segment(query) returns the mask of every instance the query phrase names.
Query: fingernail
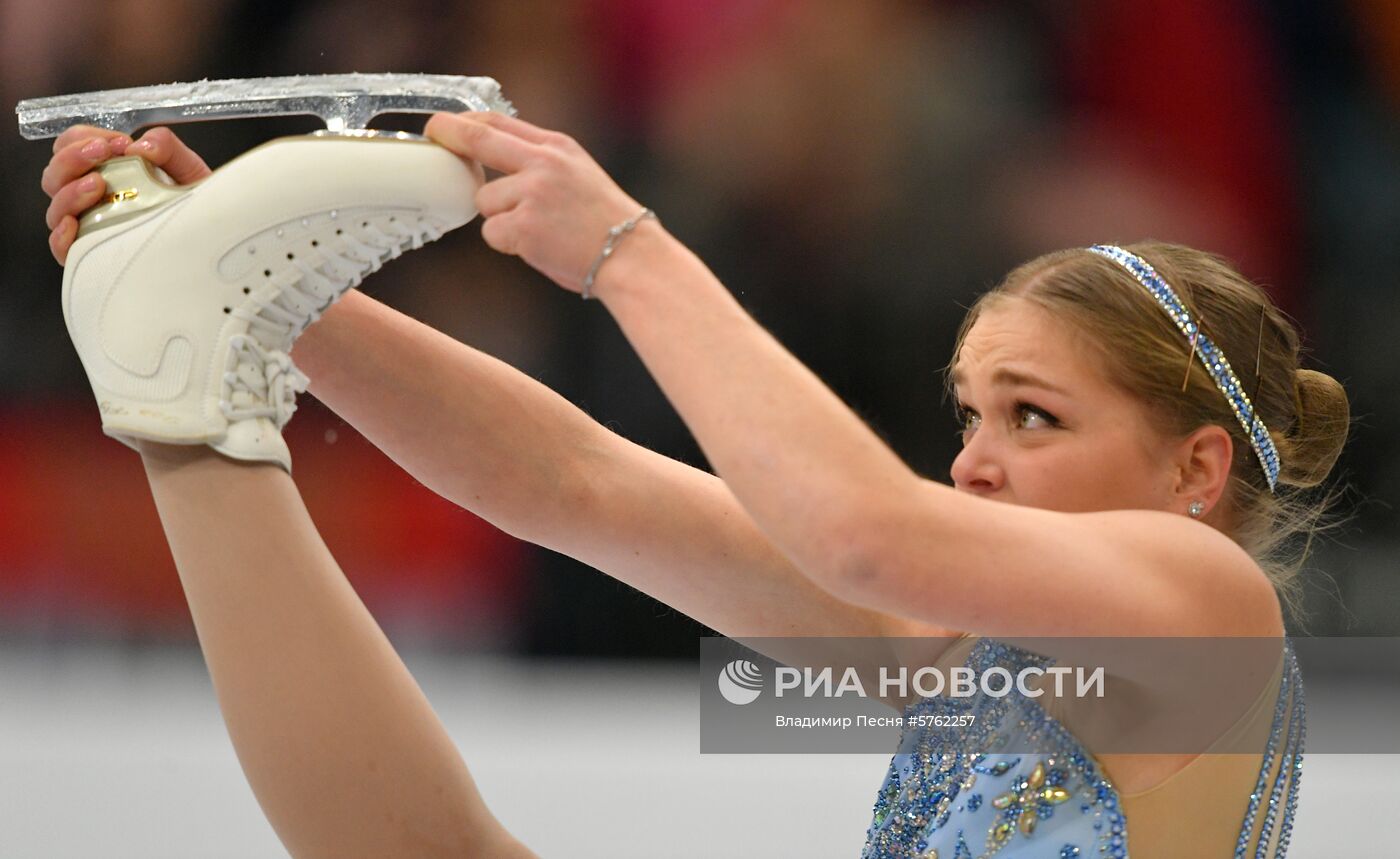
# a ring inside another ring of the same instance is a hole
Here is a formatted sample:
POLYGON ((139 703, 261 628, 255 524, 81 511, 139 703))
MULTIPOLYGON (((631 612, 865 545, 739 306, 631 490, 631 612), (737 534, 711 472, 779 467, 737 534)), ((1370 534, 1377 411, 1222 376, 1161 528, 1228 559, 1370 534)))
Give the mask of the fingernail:
POLYGON ((106 154, 106 142, 100 139, 94 139, 85 145, 81 150, 81 154, 88 158, 98 158, 106 154))
POLYGON ((150 141, 142 139, 135 142, 129 147, 127 151, 147 152, 152 148, 150 141))
POLYGON ((130 146, 132 142, 131 138, 124 135, 122 135, 111 139, 110 144, 117 147, 125 147, 130 146))
POLYGON ((83 191, 91 191, 97 188, 100 178, 95 175, 87 175, 80 183, 79 188, 83 191))

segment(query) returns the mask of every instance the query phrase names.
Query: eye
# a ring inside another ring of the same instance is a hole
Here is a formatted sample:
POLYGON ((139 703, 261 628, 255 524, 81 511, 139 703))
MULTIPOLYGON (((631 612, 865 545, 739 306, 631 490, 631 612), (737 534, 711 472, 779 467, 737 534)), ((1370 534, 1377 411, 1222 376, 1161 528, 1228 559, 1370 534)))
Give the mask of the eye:
POLYGON ((1024 422, 1024 417, 1028 415, 1032 415, 1038 418, 1044 423, 1050 427, 1054 427, 1059 425, 1058 420, 1051 414, 1031 404, 1024 402, 1018 402, 1015 406, 1017 413, 1023 417, 1022 428, 1036 428, 1033 426, 1026 426, 1024 422))
MULTIPOLYGON (((1032 404, 1025 402, 1016 402, 1013 406, 1013 411, 1020 419, 1018 426, 1022 429, 1038 429, 1059 427, 1059 421, 1054 415, 1032 404), (1032 419, 1040 421, 1040 423, 1027 423, 1032 419)), ((955 419, 958 424, 955 434, 965 441, 977 430, 981 422, 981 416, 974 410, 959 402, 955 411, 955 419)))
POLYGON ((958 402, 955 409, 955 420, 958 426, 954 433, 965 440, 974 432, 980 424, 981 417, 973 410, 958 402))

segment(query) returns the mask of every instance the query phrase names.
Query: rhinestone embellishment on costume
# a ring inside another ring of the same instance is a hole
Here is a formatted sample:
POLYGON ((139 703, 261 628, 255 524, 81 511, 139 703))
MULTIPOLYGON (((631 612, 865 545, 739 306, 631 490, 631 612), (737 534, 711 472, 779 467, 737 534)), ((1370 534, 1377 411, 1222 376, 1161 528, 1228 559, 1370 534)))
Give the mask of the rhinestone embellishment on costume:
MULTIPOLYGON (((906 726, 875 802, 862 859, 991 859, 1128 859, 1128 822, 1117 791, 1088 750, 1033 698, 974 696, 967 698, 934 697, 917 700, 905 709, 906 726), (974 714, 971 728, 938 728, 929 725, 959 724, 958 720, 927 717, 974 714), (1057 751, 1042 754, 1009 754, 996 751, 1013 745, 1057 751)), ((1256 786, 1249 796, 1234 855, 1236 859, 1284 859, 1291 836, 1301 775, 1305 720, 1301 677, 1290 640, 1284 638, 1284 674, 1256 786), (1276 761, 1279 771, 1269 782, 1276 761)), ((979 639, 965 662, 976 674, 996 665, 1014 674, 1028 665, 1049 666, 1054 660, 990 639, 979 639)))
MULTIPOLYGON (((1127 859, 1126 828, 1115 788, 1073 736, 1032 699, 977 697, 957 699, 938 696, 915 701, 905 709, 905 725, 958 724, 958 720, 928 717, 972 714, 971 728, 907 727, 877 799, 862 859, 939 856, 967 859, 991 857, 1059 856, 1065 848, 1092 847, 1094 856, 1127 859), (996 752, 1015 736, 1019 745, 1064 750, 1054 754, 1028 755, 996 752)), ((1049 664, 1045 658, 990 639, 979 639, 966 662, 977 673, 996 665, 1015 673, 1025 666, 1049 664)))

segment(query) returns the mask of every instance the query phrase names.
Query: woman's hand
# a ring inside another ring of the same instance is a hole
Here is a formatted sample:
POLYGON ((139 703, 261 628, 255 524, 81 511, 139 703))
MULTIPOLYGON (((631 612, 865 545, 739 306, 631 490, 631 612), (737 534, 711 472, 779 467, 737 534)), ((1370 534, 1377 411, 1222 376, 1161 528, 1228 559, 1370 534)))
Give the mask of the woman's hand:
POLYGON ((138 155, 163 170, 178 183, 185 184, 204 178, 211 172, 203 160, 168 129, 163 127, 150 129, 134 142, 125 135, 108 129, 79 125, 65 130, 54 142, 53 157, 43 172, 41 186, 52 199, 46 214, 46 224, 50 230, 49 245, 56 260, 62 265, 77 235, 77 217, 101 201, 108 190, 95 168, 108 159, 124 155, 138 155))
MULTIPOLYGON (((638 214, 643 207, 624 192, 574 139, 497 112, 469 112, 460 114, 437 113, 426 123, 425 134, 456 154, 506 174, 481 186, 474 199, 483 218, 482 235, 488 245, 501 252, 518 256, 567 290, 580 292, 584 278, 604 246, 610 228, 638 214)), ((643 227, 655 228, 655 221, 643 227)))

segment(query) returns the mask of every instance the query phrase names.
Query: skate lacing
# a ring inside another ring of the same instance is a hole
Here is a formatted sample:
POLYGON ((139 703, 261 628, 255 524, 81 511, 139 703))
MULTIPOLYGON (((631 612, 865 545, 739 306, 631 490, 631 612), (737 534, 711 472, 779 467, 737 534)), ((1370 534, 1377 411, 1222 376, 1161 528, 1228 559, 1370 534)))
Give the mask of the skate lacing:
POLYGON ((230 421, 262 417, 271 419, 279 430, 289 421, 296 408, 295 395, 306 390, 310 380, 297 369, 286 352, 264 348, 255 338, 242 334, 231 337, 223 380, 225 384, 225 397, 219 403, 222 414, 230 421))
POLYGON ((288 254, 291 265, 270 276, 277 289, 274 296, 251 294, 248 302, 232 311, 233 316, 249 321, 249 331, 265 345, 288 352, 295 338, 326 311, 336 300, 388 261, 397 258, 404 250, 420 248, 425 242, 440 238, 443 232, 428 222, 406 224, 392 219, 389 223, 363 225, 356 236, 347 230, 317 242, 312 252, 298 257, 288 254))

